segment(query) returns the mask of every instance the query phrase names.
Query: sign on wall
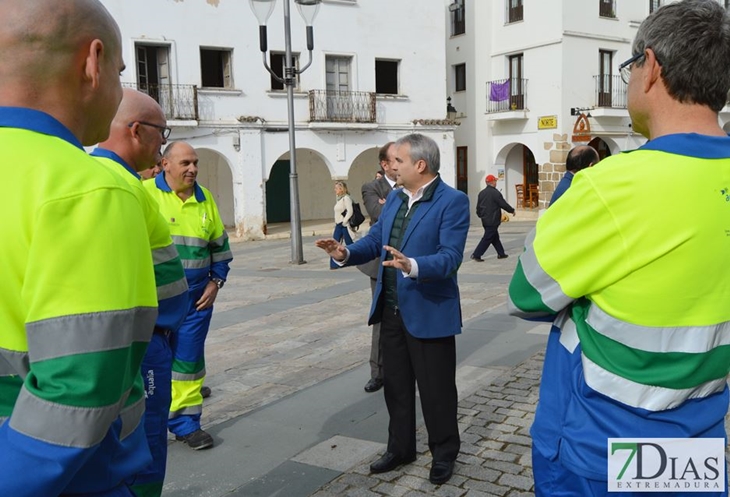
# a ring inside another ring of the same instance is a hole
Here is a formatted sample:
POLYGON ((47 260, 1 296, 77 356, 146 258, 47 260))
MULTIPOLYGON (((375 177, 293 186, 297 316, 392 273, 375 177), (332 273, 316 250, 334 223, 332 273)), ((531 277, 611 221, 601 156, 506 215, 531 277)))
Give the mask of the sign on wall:
POLYGON ((557 115, 553 115, 551 116, 544 116, 538 117, 538 129, 557 129, 557 115))

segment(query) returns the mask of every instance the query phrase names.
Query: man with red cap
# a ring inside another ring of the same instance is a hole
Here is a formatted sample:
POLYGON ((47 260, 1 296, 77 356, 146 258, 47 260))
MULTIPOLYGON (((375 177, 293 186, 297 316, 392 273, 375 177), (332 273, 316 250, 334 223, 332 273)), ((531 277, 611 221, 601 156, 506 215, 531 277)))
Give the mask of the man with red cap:
POLYGON ((499 190, 496 189, 497 178, 490 173, 486 178, 486 182, 487 186, 479 193, 476 210, 476 214, 481 220, 484 230, 484 234, 481 240, 472 254, 471 259, 478 262, 483 262, 482 256, 490 245, 494 245, 498 255, 497 259, 503 259, 508 257, 504 250, 500 240, 498 230, 502 217, 502 209, 515 215, 515 209, 506 202, 499 190))

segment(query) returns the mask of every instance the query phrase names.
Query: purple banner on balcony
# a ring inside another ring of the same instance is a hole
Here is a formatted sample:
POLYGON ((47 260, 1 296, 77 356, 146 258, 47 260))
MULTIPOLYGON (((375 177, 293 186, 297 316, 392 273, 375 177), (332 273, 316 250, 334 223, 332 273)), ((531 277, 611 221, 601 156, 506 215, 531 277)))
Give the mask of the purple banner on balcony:
POLYGON ((490 101, 496 101, 496 102, 508 100, 510 97, 510 81, 508 80, 503 83, 498 83, 492 82, 490 88, 490 93, 489 97, 490 101))

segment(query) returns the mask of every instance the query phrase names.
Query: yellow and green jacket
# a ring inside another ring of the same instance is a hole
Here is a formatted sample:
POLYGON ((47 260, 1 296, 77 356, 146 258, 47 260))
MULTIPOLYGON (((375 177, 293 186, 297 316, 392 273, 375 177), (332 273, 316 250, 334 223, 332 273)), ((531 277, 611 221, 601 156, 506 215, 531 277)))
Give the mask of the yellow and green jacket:
POLYGON ((53 117, 30 109, 0 108, 0 151, 8 210, 0 219, 0 363, 0 495, 54 495, 109 490, 150 464, 151 458, 140 420, 144 411, 144 391, 140 368, 158 311, 151 252, 140 202, 120 175, 100 167, 96 159, 88 156, 72 133, 53 117))
POLYGON ((614 156, 576 175, 569 190, 540 219, 529 237, 508 289, 511 314, 530 319, 555 319, 548 346, 538 408, 532 431, 534 445, 548 458, 558 457, 568 469, 589 478, 606 479, 607 438, 646 437, 672 438, 725 436, 723 422, 728 406, 727 376, 730 366, 730 138, 678 133, 652 140, 638 150, 614 156))
POLYGON ((166 182, 164 171, 152 180, 144 181, 143 185, 159 205, 160 211, 168 224, 172 239, 176 246, 185 270, 190 292, 194 292, 205 286, 212 277, 226 280, 232 256, 227 233, 220 217, 218 209, 211 193, 196 182, 194 186, 194 194, 183 202, 166 182))
POLYGON ((188 300, 188 287, 185 274, 176 248, 172 241, 167 223, 160 213, 158 204, 150 195, 142 185, 140 176, 117 154, 109 150, 101 148, 97 148, 90 154, 96 158, 104 165, 122 176, 137 195, 143 208, 153 259, 158 302, 158 315, 156 325, 166 330, 176 331, 179 327, 187 314, 188 300))

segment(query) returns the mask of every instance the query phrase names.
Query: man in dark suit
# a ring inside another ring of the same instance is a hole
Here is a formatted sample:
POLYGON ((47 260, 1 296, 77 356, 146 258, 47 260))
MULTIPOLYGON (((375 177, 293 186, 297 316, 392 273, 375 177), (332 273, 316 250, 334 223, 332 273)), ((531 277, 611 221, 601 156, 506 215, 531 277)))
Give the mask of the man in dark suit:
MULTIPOLYGON (((395 149, 394 142, 389 142, 379 149, 379 161, 383 176, 370 182, 364 184, 361 191, 363 201, 369 217, 371 226, 377 222, 387 197, 393 189, 397 188, 395 174, 391 167, 395 160, 395 149)), ((372 328, 372 338, 370 359, 371 377, 363 389, 369 393, 379 390, 383 385, 382 362, 380 339, 380 323, 373 323, 372 328)), ((369 276, 372 295, 374 295, 380 264, 380 257, 358 267, 363 273, 369 276)))
POLYGON ((417 382, 433 461, 428 479, 435 484, 445 483, 451 477, 460 446, 457 411, 455 335, 461 332, 461 310, 456 274, 461 263, 469 226, 469 201, 464 194, 445 184, 439 176, 440 153, 434 140, 419 134, 411 134, 396 141, 396 161, 393 167, 402 190, 391 192, 384 205, 379 220, 362 239, 346 247, 332 239, 319 240, 315 243, 341 265, 358 265, 380 256, 383 262, 380 268, 369 323, 381 322, 385 398, 390 418, 387 452, 370 466, 371 473, 383 473, 416 459, 416 416, 415 395, 417 382))
POLYGON ((503 259, 509 257, 505 252, 500 240, 498 230, 502 220, 502 209, 515 215, 515 209, 508 204, 504 199, 501 193, 496 188, 497 178, 491 174, 486 177, 486 182, 487 186, 479 193, 476 210, 476 214, 481 220, 485 233, 470 258, 477 262, 483 262, 482 256, 486 251, 490 244, 493 245, 498 254, 497 259, 503 259))

